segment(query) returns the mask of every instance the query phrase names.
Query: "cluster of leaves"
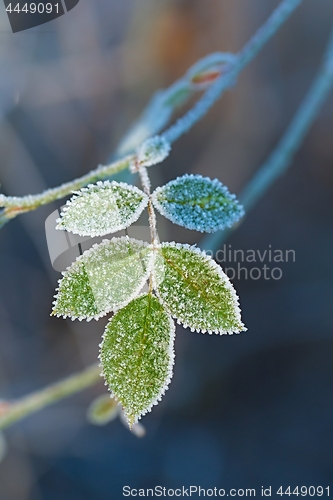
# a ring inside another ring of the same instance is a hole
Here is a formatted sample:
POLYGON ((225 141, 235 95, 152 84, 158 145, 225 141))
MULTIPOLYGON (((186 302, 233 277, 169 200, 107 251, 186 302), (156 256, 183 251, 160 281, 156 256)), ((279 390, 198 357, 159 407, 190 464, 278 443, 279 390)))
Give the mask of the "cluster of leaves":
MULTIPOLYGON (((104 377, 113 396, 121 403, 130 426, 151 409, 161 399, 171 380, 174 360, 174 341, 175 327, 173 319, 194 331, 222 334, 238 333, 245 329, 242 323, 237 295, 226 274, 207 254, 192 246, 173 243, 148 243, 127 237, 106 239, 84 253, 64 272, 55 297, 52 315, 90 320, 99 318, 111 312, 115 313, 106 326, 100 349, 100 359, 104 377), (142 289, 148 278, 150 282, 149 292, 143 294, 142 289)), ((218 181, 196 175, 186 175, 156 189, 150 197, 136 187, 114 181, 99 182, 77 192, 62 211, 57 227, 80 235, 101 236, 124 229, 137 220, 148 203, 152 203, 160 213, 175 223, 190 229, 211 232, 231 225, 243 215, 243 210, 235 197, 218 181)))

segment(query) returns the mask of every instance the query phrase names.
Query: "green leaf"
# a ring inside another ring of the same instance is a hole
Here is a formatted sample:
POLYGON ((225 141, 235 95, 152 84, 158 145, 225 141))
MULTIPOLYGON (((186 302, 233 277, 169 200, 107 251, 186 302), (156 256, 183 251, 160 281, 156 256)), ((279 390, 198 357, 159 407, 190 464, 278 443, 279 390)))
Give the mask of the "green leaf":
POLYGON ((101 345, 100 358, 104 377, 113 395, 122 405, 130 427, 160 401, 168 386, 172 376, 172 370, 174 359, 174 324, 171 318, 157 298, 151 294, 145 294, 131 301, 127 306, 116 313, 106 327, 101 345))
POLYGON ((116 401, 108 394, 104 394, 96 398, 90 405, 87 412, 87 417, 90 423, 101 426, 106 424, 114 420, 118 417, 120 409, 116 401))
POLYGON ((59 282, 59 287, 52 313, 54 315, 89 320, 93 318, 97 319, 111 311, 114 311, 124 306, 139 294, 149 275, 152 264, 153 255, 147 243, 126 237, 104 240, 101 244, 95 245, 81 256, 63 273, 63 277, 59 282))
POLYGON ((246 329, 241 320, 240 310, 236 293, 226 274, 222 270, 210 257, 195 247, 172 243, 164 243, 156 250, 157 254, 153 274, 157 293, 164 305, 176 319, 186 327, 190 327, 192 331, 226 334, 238 333, 246 329))
POLYGON ((78 191, 67 203, 63 209, 60 217, 57 221, 57 229, 66 230, 82 236, 101 236, 124 229, 129 226, 137 220, 148 203, 148 198, 146 194, 134 186, 129 185, 125 183, 111 182, 107 181, 103 182, 99 181, 97 184, 91 185, 78 191))
POLYGON ((199 175, 185 175, 170 182, 164 186, 156 189, 152 196, 153 204, 159 212, 174 223, 184 227, 202 232, 213 232, 230 227, 244 215, 243 207, 239 203, 234 195, 230 194, 226 186, 216 179, 212 180, 210 178, 199 175))

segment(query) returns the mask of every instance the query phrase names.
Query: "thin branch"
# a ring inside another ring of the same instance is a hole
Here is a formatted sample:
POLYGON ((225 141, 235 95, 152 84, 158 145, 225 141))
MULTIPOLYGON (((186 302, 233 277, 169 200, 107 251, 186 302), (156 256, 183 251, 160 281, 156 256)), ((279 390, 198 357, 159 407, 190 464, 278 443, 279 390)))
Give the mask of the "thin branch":
POLYGON ((140 116, 130 128, 121 141, 115 154, 117 158, 131 153, 147 139, 160 133, 166 127, 175 111, 186 103, 198 90, 192 86, 186 76, 178 80, 165 90, 160 90, 156 92, 140 116))
MULTIPOLYGON (((250 40, 236 57, 235 63, 230 66, 229 70, 213 83, 194 107, 165 132, 163 136, 168 142, 172 143, 185 133, 205 115, 226 89, 233 85, 238 75, 255 57, 303 0, 283 0, 266 22, 250 40)), ((139 145, 148 135, 153 135, 169 121, 173 111, 193 94, 193 89, 186 80, 186 76, 179 80, 168 89, 157 94, 151 102, 139 121, 134 126, 118 147, 116 155, 127 153, 139 145), (155 119, 157 125, 152 125, 155 119)), ((99 167, 82 177, 59 187, 50 189, 40 194, 21 197, 7 197, 0 194, 0 207, 5 207, 0 213, 0 228, 7 222, 18 215, 67 196, 76 190, 86 185, 106 178, 130 167, 135 159, 135 154, 104 167, 99 167)))
POLYGON ((20 420, 58 401, 81 391, 96 384, 100 379, 101 370, 98 364, 94 364, 79 373, 73 375, 55 384, 49 386, 24 397, 16 401, 9 402, 5 401, 0 401, 0 430, 11 425, 20 420))
POLYGON ((194 106, 189 112, 182 117, 162 135, 170 144, 178 139, 185 133, 189 131, 199 120, 203 118, 215 103, 229 87, 233 85, 241 71, 254 59, 269 40, 276 33, 297 7, 301 4, 302 0, 283 0, 266 22, 257 32, 237 55, 234 63, 230 66, 228 71, 218 78, 214 84, 212 84, 203 96, 194 106))
MULTIPOLYGON (((199 101, 195 107, 166 132, 164 136, 168 141, 173 142, 192 127, 210 108, 221 95, 225 89, 232 85, 235 79, 242 70, 257 54, 265 44, 301 2, 303 0, 283 0, 277 9, 263 26, 238 55, 236 63, 228 73, 217 80, 199 101)), ((13 402, 0 402, 0 429, 7 427, 33 413, 55 402, 85 389, 97 383, 100 378, 100 367, 96 364, 81 372, 55 384, 13 402)), ((12 217, 24 211, 32 210, 43 204, 49 203, 65 196, 89 183, 102 179, 131 166, 137 157, 133 155, 111 165, 94 170, 90 174, 58 188, 51 189, 40 195, 21 197, 5 197, 0 195, 0 206, 5 206, 6 215, 12 217)), ((325 72, 329 74, 331 79, 333 75, 331 54, 325 72)), ((3 221, 0 214, 0 226, 3 221)), ((322 90, 327 87, 322 83, 322 90)), ((302 133, 306 134, 307 129, 302 133)))
MULTIPOLYGON (((333 30, 332 30, 324 57, 322 65, 309 90, 289 126, 275 149, 242 191, 239 198, 245 209, 246 213, 251 209, 273 184, 277 178, 284 174, 291 164, 296 153, 302 145, 306 135, 317 117, 323 104, 326 100, 333 87, 333 30)), ((226 239, 233 229, 213 234, 206 237, 201 242, 200 247, 207 250, 216 251, 226 239)), ((238 225, 233 228, 237 229, 238 225)))
POLYGON ((280 176, 287 170, 310 128, 318 115, 323 104, 326 100, 333 86, 333 33, 332 31, 323 64, 308 93, 288 128, 274 151, 254 176, 244 189, 241 195, 242 202, 246 210, 250 209, 275 181, 280 176))
POLYGON ((49 189, 40 194, 33 195, 29 195, 21 197, 5 196, 0 194, 0 206, 5 207, 8 218, 12 218, 16 216, 17 212, 21 213, 35 209, 42 205, 44 205, 65 197, 88 184, 93 183, 108 177, 128 168, 132 165, 135 159, 135 155, 131 155, 106 166, 100 166, 96 169, 88 173, 81 177, 69 182, 65 183, 58 187, 49 189))
POLYGON ((63 198, 71 194, 75 191, 87 185, 113 176, 117 173, 130 168, 136 160, 135 149, 146 139, 157 134, 168 122, 176 109, 187 102, 190 97, 195 93, 195 89, 191 88, 190 82, 186 81, 186 76, 177 81, 168 88, 157 92, 148 105, 140 117, 133 125, 121 141, 114 154, 109 165, 105 166, 100 166, 81 177, 55 188, 51 188, 39 194, 20 197, 0 195, 0 207, 4 207, 0 212, 0 229, 10 220, 20 214, 29 211, 34 210, 41 206, 63 198))
POLYGON ((148 206, 148 211, 150 231, 151 238, 151 242, 154 246, 159 241, 156 224, 156 217, 153 205, 151 199, 151 185, 150 180, 147 169, 144 165, 140 164, 141 165, 137 165, 137 171, 138 171, 142 187, 145 193, 149 197, 148 206))

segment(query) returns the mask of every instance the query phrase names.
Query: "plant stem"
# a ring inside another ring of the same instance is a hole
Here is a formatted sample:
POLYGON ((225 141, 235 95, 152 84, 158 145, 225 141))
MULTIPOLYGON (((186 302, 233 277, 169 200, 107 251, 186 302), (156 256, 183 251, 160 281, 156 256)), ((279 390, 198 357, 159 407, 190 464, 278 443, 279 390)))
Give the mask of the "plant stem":
MULTIPOLYGON (((268 41, 272 37, 303 0, 283 0, 266 22, 250 40, 237 56, 235 64, 209 88, 195 106, 164 133, 163 136, 168 142, 172 143, 185 133, 205 115, 226 89, 233 85, 238 75, 256 56, 268 41)), ((47 190, 43 193, 36 195, 31 195, 20 197, 7 197, 0 194, 0 207, 4 207, 0 214, 0 228, 11 219, 24 212, 33 210, 41 206, 65 197, 84 186, 106 178, 130 167, 136 159, 136 155, 131 155, 107 166, 98 168, 80 178, 67 183, 61 186, 47 190)), ((120 146, 117 151, 127 151, 138 145, 136 141, 145 139, 150 129, 153 115, 159 122, 158 127, 153 129, 154 133, 168 121, 173 111, 179 103, 169 104, 170 108, 161 121, 162 109, 167 104, 162 100, 163 92, 156 96, 162 102, 157 105, 153 102, 148 106, 147 113, 142 115, 142 121, 135 125, 129 137, 120 146)), ((177 85, 181 80, 165 91, 165 99, 171 102, 177 94, 177 85)))
POLYGON ((283 0, 266 22, 249 41, 238 54, 234 64, 230 66, 228 71, 218 78, 214 84, 212 84, 202 97, 187 114, 182 117, 162 135, 171 144, 187 132, 202 118, 229 87, 233 85, 239 74, 257 55, 269 40, 278 30, 298 6, 301 4, 302 0, 283 0))
POLYGON ((284 173, 291 163, 296 153, 317 116, 324 102, 327 98, 332 88, 333 82, 333 31, 330 38, 323 65, 320 70, 304 100, 285 133, 274 151, 246 186, 242 192, 241 197, 242 202, 246 210, 250 210, 258 200, 268 189, 280 175, 284 173))
MULTIPOLYGON (((289 126, 276 147, 264 164, 259 169, 240 194, 239 199, 244 206, 246 213, 250 210, 272 185, 278 177, 284 173, 292 163, 295 155, 316 118, 323 104, 327 98, 333 86, 333 30, 332 30, 321 67, 309 90, 289 126)), ((216 251, 229 235, 232 229, 204 237, 200 245, 202 249, 216 251)))
MULTIPOLYGON (((189 113, 179 120, 164 135, 167 141, 173 142, 188 130, 204 116, 215 102, 227 88, 231 86, 238 75, 255 56, 280 27, 283 23, 303 0, 283 0, 269 19, 238 55, 236 63, 227 74, 221 77, 208 90, 189 113)), ((81 391, 97 383, 100 378, 100 369, 98 364, 94 364, 81 372, 13 402, 0 402, 0 429, 7 427, 33 413, 64 398, 81 391)), ((56 188, 50 189, 39 195, 20 197, 6 197, 0 194, 0 206, 5 207, 0 214, 0 227, 8 220, 25 211, 34 210, 40 206, 62 198, 90 183, 96 182, 133 165, 136 159, 136 155, 132 155, 105 167, 101 167, 80 178, 56 188)), ((150 227, 155 229, 152 233, 152 241, 157 241, 156 222, 154 210, 150 201, 149 208, 150 227)), ((140 175, 140 166, 139 172, 141 179, 146 185, 150 196, 150 187, 148 175, 142 171, 140 175)), ((332 79, 332 61, 330 56, 329 72, 332 79)))
MULTIPOLYGON (((144 165, 138 163, 137 161, 136 166, 136 170, 138 171, 142 187, 145 193, 149 197, 148 206, 148 212, 150 232, 151 239, 151 243, 154 247, 158 244, 159 240, 157 229, 157 224, 155 211, 153 205, 151 198, 151 189, 150 191, 151 185, 150 180, 147 169, 144 165)), ((149 292, 152 293, 153 289, 153 278, 152 273, 150 273, 149 280, 149 292)))
POLYGON ((31 414, 36 412, 58 401, 81 391, 97 383, 100 379, 101 370, 98 364, 94 364, 81 372, 64 379, 57 383, 42 389, 15 401, 9 402, 4 401, 0 402, 0 429, 7 427, 31 414))
POLYGON ((4 207, 8 218, 13 218, 18 214, 15 212, 24 212, 36 209, 40 206, 44 205, 65 197, 75 191, 89 184, 108 177, 117 173, 127 168, 132 165, 135 159, 135 155, 131 155, 106 166, 100 166, 96 169, 88 173, 81 177, 69 182, 65 183, 58 187, 49 189, 40 194, 34 195, 29 195, 21 197, 5 196, 0 194, 0 206, 4 207))
POLYGON ((148 206, 148 211, 151 240, 152 245, 157 244, 159 240, 156 225, 156 217, 153 205, 151 199, 151 190, 150 192, 151 185, 150 180, 147 169, 144 165, 137 163, 135 169, 139 174, 140 179, 142 187, 145 193, 149 197, 148 206))
POLYGON ((148 206, 148 211, 149 221, 151 236, 151 241, 152 245, 154 245, 158 244, 159 240, 156 224, 156 216, 154 208, 151 199, 149 199, 148 206))

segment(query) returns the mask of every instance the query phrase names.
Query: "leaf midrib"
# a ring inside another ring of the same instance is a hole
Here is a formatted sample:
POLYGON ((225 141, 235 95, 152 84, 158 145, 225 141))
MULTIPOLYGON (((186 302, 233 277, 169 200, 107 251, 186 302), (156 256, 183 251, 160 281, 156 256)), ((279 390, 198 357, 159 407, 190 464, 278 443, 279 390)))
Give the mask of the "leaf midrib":
MULTIPOLYGON (((205 294, 202 293, 200 288, 197 286, 184 275, 181 269, 170 260, 161 252, 164 258, 173 269, 175 269, 185 282, 197 291, 199 291, 200 290, 201 295, 203 294, 208 303, 212 303, 214 306, 218 304, 217 300, 212 301, 208 299, 212 297, 204 293, 205 294)), ((221 312, 222 316, 226 319, 225 315, 221 309, 221 312)))
POLYGON ((237 204, 225 197, 215 196, 209 196, 201 198, 198 200, 193 200, 189 199, 184 201, 160 196, 157 201, 163 202, 172 203, 184 206, 187 205, 194 206, 198 206, 202 209, 209 211, 217 210, 223 208, 222 203, 229 203, 235 206, 237 204), (205 205, 208 203, 212 201, 217 202, 221 205, 217 207, 211 207, 205 205))

